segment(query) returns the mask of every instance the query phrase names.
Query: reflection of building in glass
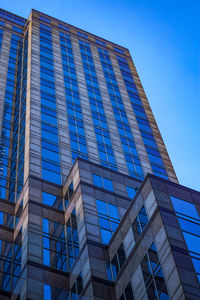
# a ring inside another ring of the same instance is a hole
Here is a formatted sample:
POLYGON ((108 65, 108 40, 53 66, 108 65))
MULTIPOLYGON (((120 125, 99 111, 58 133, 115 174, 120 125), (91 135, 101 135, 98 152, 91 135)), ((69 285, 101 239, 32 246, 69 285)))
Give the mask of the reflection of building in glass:
POLYGON ((0 9, 0 215, 0 299, 7 299, 147 299, 200 299, 199 281, 200 273, 200 246, 199 193, 179 185, 176 176, 130 55, 127 49, 34 10, 27 20, 0 9))

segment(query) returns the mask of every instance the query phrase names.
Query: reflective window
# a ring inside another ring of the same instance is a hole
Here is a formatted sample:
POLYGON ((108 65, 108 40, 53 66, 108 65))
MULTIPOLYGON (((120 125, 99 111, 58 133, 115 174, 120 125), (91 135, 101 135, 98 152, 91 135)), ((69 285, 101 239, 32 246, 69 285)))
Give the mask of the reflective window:
POLYGON ((69 292, 63 289, 55 287, 45 284, 43 286, 43 292, 44 296, 43 299, 46 300, 67 300, 71 299, 69 297, 69 292))
POLYGON ((200 218, 194 204, 188 202, 173 196, 170 196, 170 198, 174 207, 180 226, 183 231, 183 234, 195 269, 196 270, 199 281, 200 281, 200 218))
POLYGON ((143 179, 143 172, 140 161, 137 151, 132 133, 123 102, 118 85, 114 72, 108 51, 101 49, 103 48, 98 48, 98 51, 102 67, 104 74, 109 95, 110 101, 112 105, 114 115, 120 137, 121 143, 124 153, 126 160, 128 170, 130 175, 137 178, 143 179))
POLYGON ((62 200, 61 198, 51 194, 44 192, 42 192, 42 203, 43 203, 50 206, 57 208, 62 209, 62 200))
MULTIPOLYGON (((141 100, 131 71, 128 62, 126 58, 116 55, 121 73, 123 78, 132 107, 134 111, 141 134, 152 168, 154 174, 161 177, 168 179, 168 177, 160 154, 150 125, 145 111, 141 100)), ((120 53, 124 52, 120 49, 115 47, 114 50, 120 53)))
POLYGON ((126 260, 123 244, 124 243, 122 243, 111 261, 107 263, 107 274, 108 280, 114 281, 116 278, 118 273, 125 262, 126 260))
POLYGON ((145 227, 148 222, 148 218, 146 212, 145 207, 143 206, 138 214, 138 215, 135 220, 132 227, 134 236, 135 237, 135 241, 137 240, 143 231, 145 227))
POLYGON ((93 56, 90 48, 90 44, 79 39, 79 43, 82 60, 85 78, 89 100, 91 112, 97 144, 97 147, 99 152, 100 164, 115 170, 117 170, 114 154, 112 149, 112 145, 110 137, 110 133, 107 125, 107 121, 102 100, 97 78, 95 67, 93 60, 93 56))
POLYGON ((79 254, 79 245, 78 234, 76 218, 75 209, 74 209, 70 217, 67 222, 66 226, 67 238, 67 249, 68 267, 70 271, 72 267, 79 254))
POLYGON ((72 180, 71 184, 70 184, 65 196, 65 210, 67 206, 69 201, 70 201, 74 190, 73 187, 73 182, 72 180))
POLYGON ((93 182, 95 186, 100 187, 113 192, 114 191, 113 187, 112 180, 109 179, 95 174, 92 174, 93 178, 93 182))
POLYGON ((128 197, 132 199, 135 195, 136 193, 136 189, 132 188, 133 187, 126 186, 126 190, 127 190, 128 197))
POLYGON ((60 270, 67 271, 66 249, 66 246, 64 230, 64 225, 43 218, 43 263, 46 265, 60 270))
POLYGON ((172 202, 175 210, 177 212, 191 217, 192 218, 196 218, 194 219, 200 220, 199 216, 194 205, 194 204, 188 202, 176 197, 172 196, 170 196, 172 202))
POLYGON ((142 261, 141 264, 143 274, 148 297, 150 299, 164 299, 168 300, 171 298, 169 298, 164 278, 157 253, 157 251, 154 243, 153 243, 145 256, 142 261))
POLYGON ((132 287, 130 281, 127 286, 123 292, 121 298, 120 296, 119 300, 134 300, 133 292, 132 287))
POLYGON ((96 200, 99 223, 102 241, 104 245, 105 244, 109 243, 113 233, 114 233, 118 226, 120 221, 117 207, 115 206, 100 200, 96 200))

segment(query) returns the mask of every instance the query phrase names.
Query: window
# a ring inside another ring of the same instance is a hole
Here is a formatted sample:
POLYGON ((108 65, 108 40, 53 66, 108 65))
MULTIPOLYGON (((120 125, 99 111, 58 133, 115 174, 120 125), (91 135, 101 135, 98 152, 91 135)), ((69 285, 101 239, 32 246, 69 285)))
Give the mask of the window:
POLYGON ((107 272, 108 280, 114 281, 116 279, 117 275, 119 272, 124 263, 125 263, 126 259, 124 250, 123 243, 122 243, 114 256, 112 260, 112 261, 107 263, 107 272))
POLYGON ((78 235, 76 218, 75 209, 74 209, 71 215, 68 220, 66 225, 67 239, 67 254, 68 268, 70 271, 75 261, 79 254, 79 244, 78 235))
POLYGON ((143 206, 138 214, 138 215, 135 220, 132 227, 134 236, 135 237, 135 241, 137 240, 143 231, 145 227, 148 222, 148 218, 146 212, 145 207, 143 206))
POLYGON ((113 50, 121 54, 124 54, 124 51, 123 50, 116 47, 112 48, 115 49, 113 50))
POLYGON ((103 41, 96 39, 96 43, 102 46, 106 46, 106 43, 103 41))
POLYGON ((43 291, 44 295, 43 299, 46 300, 69 300, 69 292, 63 289, 55 287, 45 284, 43 286, 43 291))
POLYGON ((111 180, 95 174, 91 175, 93 176, 93 182, 95 186, 103 188, 113 192, 114 191, 112 182, 111 180))
POLYGON ((73 182, 72 180, 71 184, 70 184, 65 196, 65 210, 67 206, 69 201, 70 201, 73 193, 73 182))
POLYGON ((80 295, 83 289, 82 277, 82 273, 80 273, 71 289, 70 293, 71 295, 71 299, 73 300, 77 299, 76 300, 80 299, 79 295, 80 295))
POLYGON ((85 34, 81 32, 77 31, 77 33, 79 37, 84 37, 82 38, 88 39, 88 36, 85 34))
POLYGON ((67 271, 66 250, 66 246, 64 230, 64 226, 61 224, 43 218, 43 263, 46 265, 60 270, 67 271))
POLYGON ((127 286, 122 294, 122 295, 119 300, 134 300, 133 292, 130 281, 127 286))
POLYGON ((153 243, 145 256, 142 261, 141 264, 143 274, 148 297, 150 299, 164 299, 168 300, 169 298, 163 274, 161 268, 156 248, 154 243, 153 243))
POLYGON ((46 204, 47 205, 52 206, 56 208, 60 208, 60 206, 62 203, 62 199, 54 195, 44 192, 42 192, 42 203, 46 204))
POLYGON ((40 16, 40 20, 44 21, 45 22, 50 23, 50 20, 47 18, 41 15, 40 16))
POLYGON ((195 270, 196 270, 199 281, 200 281, 200 218, 198 214, 194 204, 188 202, 173 196, 170 196, 173 205, 181 228, 191 257, 192 259, 195 270))
POLYGON ((116 206, 105 202, 100 200, 96 200, 98 217, 99 221, 99 225, 103 244, 108 244, 111 238, 113 233, 114 233, 118 226, 120 221, 117 207, 116 206))
POLYGON ((126 186, 126 190, 127 190, 128 197, 132 199, 135 195, 136 193, 136 189, 128 186, 126 186))

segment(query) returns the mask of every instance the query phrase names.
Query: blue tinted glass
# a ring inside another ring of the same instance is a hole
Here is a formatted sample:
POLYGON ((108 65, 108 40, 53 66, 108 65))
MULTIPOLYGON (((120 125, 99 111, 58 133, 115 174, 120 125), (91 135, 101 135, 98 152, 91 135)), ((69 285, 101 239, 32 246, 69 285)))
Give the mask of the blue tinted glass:
POLYGON ((108 244, 112 236, 111 232, 103 229, 100 229, 102 241, 103 244, 108 244))
POLYGON ((49 221, 47 219, 43 219, 43 232, 49 233, 49 221))
POLYGON ((110 217, 115 219, 119 220, 119 216, 117 207, 113 205, 109 204, 106 205, 108 205, 108 209, 110 217))
POLYGON ((112 281, 112 276, 110 263, 107 263, 107 276, 108 280, 112 281))
POLYGON ((162 300, 169 300, 170 299, 168 295, 169 294, 166 294, 163 290, 159 296, 159 299, 162 300))
POLYGON ((195 236, 191 234, 184 232, 183 233, 184 237, 189 250, 197 253, 200 253, 200 237, 195 236))
POLYGON ((196 209, 194 205, 188 202, 181 199, 177 198, 173 196, 170 196, 171 199, 176 212, 184 214, 193 218, 200 219, 197 213, 196 209))
POLYGON ((49 250, 50 246, 50 242, 49 238, 45 237, 43 237, 43 246, 44 248, 48 248, 49 250))
POLYGON ((61 179, 60 175, 45 169, 42 169, 42 178, 49 181, 59 184, 61 184, 61 179))
POLYGON ((200 273, 200 259, 192 258, 192 259, 196 272, 200 273))
POLYGON ((108 179, 103 177, 103 180, 104 188, 110 191, 113 191, 113 188, 112 181, 108 179))
POLYGON ((49 250, 43 249, 43 264, 44 264, 48 266, 50 265, 50 254, 49 250))
POLYGON ((95 186, 102 187, 103 187, 102 182, 102 177, 94 174, 92 174, 93 178, 93 182, 95 186))
POLYGON ((102 201, 98 200, 96 200, 97 205, 97 209, 98 213, 102 214, 107 216, 108 215, 107 206, 106 208, 106 203, 102 201))
POLYGON ((44 284, 44 300, 51 300, 52 299, 51 296, 51 287, 48 285, 44 284))
POLYGON ((185 220, 181 218, 179 218, 179 223, 181 227, 184 231, 190 232, 192 233, 200 236, 200 224, 195 223, 187 220, 185 220))
POLYGON ((3 223, 3 214, 4 216, 3 212, 0 212, 0 225, 4 224, 3 223))
POLYGON ((111 221, 111 228, 112 232, 115 232, 119 224, 120 223, 118 223, 111 221))
POLYGON ((112 270, 114 280, 117 276, 117 272, 116 267, 113 263, 112 265, 112 270))
POLYGON ((42 201, 45 205, 46 204, 50 206, 54 206, 53 205, 57 197, 54 195, 44 192, 42 194, 42 201))
POLYGON ((108 219, 103 218, 99 217, 99 226, 104 229, 110 230, 110 224, 108 219))
POLYGON ((128 186, 126 186, 127 192, 129 198, 133 198, 134 197, 136 193, 135 189, 128 186))

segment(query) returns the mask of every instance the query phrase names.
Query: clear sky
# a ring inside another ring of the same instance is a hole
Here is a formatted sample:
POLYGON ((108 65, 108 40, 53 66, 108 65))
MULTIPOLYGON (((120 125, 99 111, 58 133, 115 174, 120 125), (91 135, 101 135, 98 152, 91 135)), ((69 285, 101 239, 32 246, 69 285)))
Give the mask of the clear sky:
POLYGON ((130 50, 144 88, 175 169, 180 183, 194 189, 200 190, 200 72, 200 19, 199 15, 200 5, 200 0, 166 0, 83 0, 14 0, 4 1, 0 0, 0 7, 27 18, 32 8, 57 18, 126 47, 130 50))

